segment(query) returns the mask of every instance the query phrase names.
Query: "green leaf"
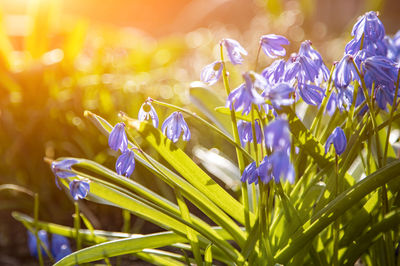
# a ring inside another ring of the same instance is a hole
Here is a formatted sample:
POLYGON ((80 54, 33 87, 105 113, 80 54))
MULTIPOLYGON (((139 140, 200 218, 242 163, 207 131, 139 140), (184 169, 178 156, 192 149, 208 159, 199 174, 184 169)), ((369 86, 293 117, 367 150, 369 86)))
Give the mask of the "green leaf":
POLYGON ((325 228, 355 204, 356 204, 364 197, 376 189, 394 178, 398 177, 400 172, 400 161, 398 160, 380 169, 353 186, 343 192, 309 220, 293 235, 286 246, 282 249, 278 251, 274 258, 278 263, 286 263, 298 252, 303 248, 304 244, 309 242, 325 228))

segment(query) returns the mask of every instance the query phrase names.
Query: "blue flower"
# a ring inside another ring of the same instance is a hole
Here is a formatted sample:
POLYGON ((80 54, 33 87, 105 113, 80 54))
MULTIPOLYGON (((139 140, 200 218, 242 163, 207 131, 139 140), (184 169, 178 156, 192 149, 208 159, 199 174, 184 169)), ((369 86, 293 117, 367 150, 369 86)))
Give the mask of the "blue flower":
POLYGON ((56 234, 52 234, 51 252, 55 259, 57 261, 61 260, 64 257, 72 253, 71 249, 70 244, 67 238, 63 236, 56 234))
POLYGON ((51 165, 51 168, 55 176, 62 178, 63 178, 73 177, 77 175, 71 171, 73 170, 71 168, 74 164, 78 163, 78 161, 74 159, 64 159, 66 160, 58 161, 53 161, 51 165))
POLYGON ((292 95, 294 91, 294 89, 290 84, 282 82, 272 86, 266 88, 262 94, 262 96, 271 101, 272 104, 274 108, 279 109, 280 109, 280 106, 284 106, 292 104, 294 101, 294 99, 292 95))
POLYGON ((391 105, 393 103, 394 95, 395 94, 393 90, 386 86, 382 85, 379 85, 376 87, 375 94, 376 101, 380 109, 381 108, 383 110, 387 110, 387 104, 391 105))
POLYGON ((89 181, 80 180, 74 179, 69 183, 70 193, 74 200, 82 199, 86 197, 90 189, 89 181))
POLYGON ((263 183, 266 184, 272 179, 272 165, 270 161, 268 156, 265 156, 258 168, 258 175, 263 183))
MULTIPOLYGON (((398 69, 395 63, 389 59, 385 57, 381 56, 373 56, 365 59, 362 64, 364 68, 365 76, 369 76, 372 80, 370 85, 372 85, 372 81, 375 81, 376 83, 386 85, 392 88, 397 79, 397 75, 398 69)), ((365 77, 366 79, 369 77, 365 77)))
MULTIPOLYGON (((239 137, 243 146, 248 142, 253 142, 252 123, 250 122, 246 122, 242 120, 239 120, 238 125, 238 129, 239 137)), ((262 139, 262 135, 261 128, 258 122, 259 121, 255 121, 255 125, 256 137, 257 143, 261 143, 262 139)))
POLYGON ((116 170, 119 175, 123 175, 127 177, 129 177, 133 172, 135 167, 134 152, 131 150, 128 149, 122 153, 118 158, 116 162, 116 170))
POLYGON ((290 136, 288 122, 285 120, 281 118, 276 118, 275 120, 266 126, 264 130, 265 138, 265 142, 267 147, 273 150, 281 150, 286 151, 289 147, 290 149, 290 136))
POLYGON ((140 121, 149 120, 151 117, 154 128, 157 128, 159 123, 159 119, 157 114, 154 108, 151 104, 151 100, 150 98, 144 102, 141 107, 138 114, 138 120, 140 121))
POLYGON ((329 115, 334 115, 333 114, 337 107, 338 107, 340 111, 346 110, 348 111, 352 103, 353 97, 353 87, 350 85, 345 88, 338 88, 338 94, 334 91, 332 92, 327 104, 326 111, 327 111, 329 115))
POLYGON ((58 179, 59 178, 67 178, 76 176, 76 174, 72 172, 71 166, 75 164, 79 162, 78 161, 74 159, 64 159, 66 160, 58 161, 53 161, 51 165, 52 172, 54 173, 56 186, 60 189, 61 189, 58 179))
POLYGON ((325 94, 323 89, 315 85, 304 83, 298 83, 299 93, 303 100, 308 104, 318 106, 320 105, 322 101, 325 94))
POLYGON ((308 81, 315 82, 320 72, 320 67, 314 61, 307 57, 303 55, 297 55, 290 58, 287 64, 286 69, 285 78, 284 80, 291 83, 296 79, 300 82, 304 83, 308 81))
POLYGON ((228 55, 229 58, 232 63, 232 64, 236 65, 237 64, 241 64, 243 61, 241 54, 246 55, 248 54, 246 50, 235 40, 227 38, 221 41, 222 45, 224 45, 227 51, 228 55))
POLYGON ((318 51, 315 50, 311 45, 312 45, 311 41, 307 40, 303 42, 302 43, 298 54, 306 57, 312 60, 317 68, 319 73, 318 76, 319 80, 318 83, 321 83, 323 79, 324 81, 328 80, 330 74, 328 69, 325 65, 321 56, 318 51))
POLYGON ((238 87, 229 94, 227 99, 226 106, 230 108, 232 107, 236 110, 243 109, 242 114, 249 114, 252 104, 259 105, 265 102, 264 98, 255 90, 255 85, 263 87, 267 85, 266 80, 262 76, 258 75, 254 75, 250 76, 251 75, 247 72, 243 74, 245 82, 238 87), (255 77, 255 82, 252 81, 252 77, 255 77))
POLYGON ((279 150, 274 152, 273 152, 269 158, 270 163, 272 166, 272 175, 276 183, 279 183, 282 177, 284 181, 288 180, 291 184, 293 184, 295 180, 295 173, 294 168, 291 162, 288 154, 287 151, 279 150))
POLYGON ((223 65, 221 61, 216 61, 208 65, 203 68, 200 77, 201 81, 205 82, 206 83, 211 86, 217 82, 221 76, 223 67, 223 65))
POLYGON ((276 83, 281 82, 284 80, 285 68, 286 62, 282 59, 274 61, 269 67, 268 67, 263 70, 262 75, 268 82, 272 83, 276 83))
POLYGON ((350 54, 346 54, 337 65, 335 70, 333 74, 333 79, 336 87, 339 88, 344 88, 348 86, 352 81, 359 78, 353 63, 353 58, 350 54))
POLYGON ((191 135, 189 128, 182 115, 180 112, 174 112, 165 120, 162 126, 162 132, 166 135, 168 139, 175 143, 177 142, 180 136, 183 130, 183 134, 182 138, 184 141, 188 141, 190 139, 191 135))
POLYGON ((347 141, 344 131, 339 127, 336 127, 332 133, 328 138, 325 145, 325 153, 327 153, 332 143, 334 145, 335 151, 337 155, 341 155, 345 150, 346 149, 347 141))
POLYGON ((357 41, 361 39, 364 34, 364 40, 370 41, 374 41, 381 40, 383 39, 385 35, 385 31, 384 27, 382 23, 379 19, 376 12, 372 11, 371 11, 359 18, 359 19, 353 27, 351 35, 355 37, 353 38, 357 41))
POLYGON ((244 170, 241 178, 241 182, 247 182, 250 184, 254 182, 258 182, 258 173, 257 169, 256 164, 257 163, 253 162, 249 164, 244 170))
POLYGON ((281 46, 284 45, 290 45, 289 41, 285 37, 278 35, 272 34, 268 34, 270 35, 263 35, 260 39, 260 44, 262 49, 266 55, 272 58, 276 58, 278 56, 285 56, 286 54, 286 50, 281 46))
MULTIPOLYGON (((28 248, 30 252, 31 255, 37 258, 38 258, 37 247, 37 243, 36 238, 34 234, 28 230, 28 248)), ((48 248, 49 246, 48 238, 47 236, 47 232, 44 230, 39 230, 38 232, 38 236, 43 245, 48 248)), ((41 252, 44 257, 47 257, 47 255, 42 245, 40 245, 41 252)))
POLYGON ((128 143, 127 137, 125 131, 125 124, 121 122, 122 123, 117 123, 111 132, 109 136, 108 143, 111 149, 112 149, 116 151, 119 149, 123 152, 127 149, 128 143))

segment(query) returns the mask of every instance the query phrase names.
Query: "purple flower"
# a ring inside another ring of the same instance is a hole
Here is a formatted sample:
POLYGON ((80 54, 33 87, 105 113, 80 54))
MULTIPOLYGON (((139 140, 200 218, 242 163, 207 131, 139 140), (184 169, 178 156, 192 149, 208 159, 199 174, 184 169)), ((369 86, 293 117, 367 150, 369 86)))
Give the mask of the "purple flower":
POLYGON ((339 88, 344 88, 348 86, 352 81, 359 78, 353 63, 353 58, 350 54, 346 54, 337 65, 335 70, 333 74, 333 79, 336 87, 339 88))
POLYGON ((90 189, 89 181, 80 180, 74 179, 69 183, 70 193, 74 200, 82 199, 86 197, 90 189))
POLYGON ((66 160, 57 161, 53 161, 51 165, 51 169, 56 177, 65 178, 72 177, 77 176, 75 175, 77 174, 73 173, 71 168, 74 164, 78 163, 78 161, 74 159, 64 159, 66 160))
MULTIPOLYGON (((243 146, 248 142, 253 142, 253 140, 252 123, 250 122, 246 122, 242 120, 239 120, 238 125, 238 129, 239 137, 243 146)), ((255 125, 256 137, 257 143, 261 143, 262 139, 262 135, 261 128, 258 122, 259 121, 255 121, 255 125)))
POLYGON ((364 34, 364 40, 373 41, 381 40, 383 39, 385 35, 385 31, 384 27, 382 23, 377 16, 377 12, 371 11, 359 18, 359 19, 354 26, 351 35, 355 37, 353 38, 357 41, 361 39, 364 34))
POLYGON ((318 76, 320 71, 320 67, 314 61, 307 57, 303 55, 297 55, 288 60, 287 66, 284 80, 288 82, 294 82, 294 79, 297 79, 299 82, 304 83, 308 81, 315 82, 318 76))
POLYGON ((325 145, 325 153, 327 153, 332 143, 334 145, 335 151, 337 155, 340 155, 345 151, 347 143, 346 137, 344 132, 340 127, 336 127, 332 133, 328 138, 325 145))
POLYGON ((272 179, 272 165, 270 161, 268 156, 265 156, 258 168, 258 175, 263 183, 266 184, 272 179))
POLYGON ((286 151, 290 146, 290 136, 288 122, 285 120, 281 118, 276 118, 275 120, 266 126, 264 130, 265 138, 265 142, 267 147, 273 150, 281 150, 286 151))
POLYGON ((191 136, 189 128, 182 115, 180 112, 174 112, 165 120, 162 126, 162 130, 165 135, 173 142, 176 143, 178 140, 180 136, 183 130, 183 134, 182 138, 185 142, 189 140, 191 136))
POLYGON ((299 89, 299 93, 303 100, 308 104, 318 106, 320 105, 325 94, 324 95, 324 90, 319 87, 315 85, 304 83, 299 83, 298 85, 299 89))
POLYGON ((108 142, 111 149, 115 150, 116 151, 119 149, 123 152, 127 149, 128 143, 127 137, 125 131, 125 124, 121 122, 122 123, 117 123, 111 132, 109 136, 108 142))
POLYGON ((280 109, 280 106, 284 105, 284 106, 292 104, 294 101, 292 94, 294 91, 294 89, 290 84, 286 83, 279 83, 277 84, 266 88, 263 93, 262 96, 271 101, 272 104, 274 108, 280 109))
MULTIPOLYGON (((29 250, 31 255, 37 258, 38 258, 37 245, 37 240, 34 234, 28 230, 27 232, 28 234, 28 248, 29 250)), ((42 244, 48 248, 49 246, 48 238, 47 236, 47 232, 44 230, 39 230, 38 233, 39 240, 43 243, 42 244)), ((47 254, 45 252, 44 248, 40 244, 40 249, 43 256, 47 258, 47 254)))
POLYGON ((73 173, 71 168, 74 164, 78 163, 78 161, 74 159, 64 159, 66 160, 58 161, 53 161, 51 165, 51 168, 55 176, 55 180, 56 186, 60 189, 61 189, 58 178, 64 178, 75 177, 76 175, 77 174, 73 173))
MULTIPOLYGON (((365 76, 369 76, 372 80, 379 84, 383 84, 392 87, 397 79, 397 75, 398 69, 393 61, 385 57, 381 56, 373 56, 365 59, 362 64, 364 68, 365 76)), ((372 82, 371 83, 372 86, 372 82)))
POLYGON ((267 81, 271 83, 275 83, 282 82, 284 78, 285 70, 285 68, 286 62, 282 59, 274 61, 269 67, 268 67, 263 70, 262 75, 267 81))
POLYGON ((144 102, 141 107, 138 114, 138 120, 141 121, 152 119, 153 126, 156 128, 158 127, 159 121, 158 116, 154 108, 151 104, 151 100, 150 98, 144 102))
POLYGON ((345 53, 347 54, 354 55, 360 50, 361 44, 361 39, 357 40, 356 39, 352 39, 346 44, 345 49, 345 53))
POLYGON ((281 177, 284 181, 288 180, 292 185, 294 183, 295 179, 295 173, 294 168, 287 153, 287 151, 279 150, 273 153, 269 158, 269 160, 272 166, 272 174, 275 182, 279 184, 281 177))
POLYGON ((122 153, 118 158, 116 162, 116 171, 119 175, 123 175, 127 177, 131 176, 131 175, 133 172, 135 167, 134 152, 131 150, 128 149, 122 153))
POLYGON ((224 45, 227 51, 228 55, 229 58, 232 63, 232 64, 236 65, 237 64, 241 64, 243 61, 243 59, 241 55, 246 55, 248 54, 246 50, 235 40, 227 38, 221 41, 222 45, 224 45))
POLYGON ((326 111, 327 111, 329 115, 334 115, 333 114, 337 107, 338 107, 340 111, 346 110, 348 111, 352 103, 353 93, 354 88, 350 85, 345 88, 340 89, 339 87, 338 90, 338 94, 334 91, 332 92, 327 104, 326 111))
POLYGON ((250 184, 254 182, 258 182, 258 173, 257 169, 256 164, 257 163, 253 162, 249 164, 244 170, 241 178, 241 182, 247 182, 250 184))
POLYGON ((306 57, 312 60, 318 70, 318 84, 320 84, 324 79, 324 81, 328 80, 329 76, 330 73, 328 69, 325 65, 321 56, 318 51, 315 50, 311 45, 312 45, 311 41, 307 40, 303 42, 302 43, 298 54, 306 57))
POLYGON ((380 109, 381 108, 383 110, 387 110, 387 104, 391 105, 393 102, 394 94, 395 94, 393 90, 392 90, 386 86, 382 85, 379 85, 376 87, 375 94, 376 101, 380 109))
MULTIPOLYGON (((230 108, 232 107, 236 110, 243 110, 241 114, 249 114, 252 104, 259 105, 265 102, 264 98, 257 92, 254 86, 256 83, 258 87, 259 86, 263 86, 260 75, 254 75, 250 76, 250 75, 247 71, 243 76, 245 80, 245 83, 240 85, 239 87, 234 90, 229 94, 227 99, 226 106, 230 108), (254 84, 251 77, 257 77, 254 84)), ((265 83, 266 86, 266 80, 265 83)))
POLYGON ((272 34, 268 34, 270 35, 263 35, 260 39, 260 44, 262 49, 266 55, 272 58, 276 58, 278 56, 285 56, 286 54, 286 50, 281 46, 284 45, 289 45, 289 41, 285 37, 278 35, 272 34))
POLYGON ((71 249, 70 244, 67 238, 63 236, 56 234, 52 234, 51 252, 55 259, 57 261, 61 260, 64 257, 72 253, 71 249))
POLYGON ((214 84, 218 81, 221 76, 223 67, 223 65, 221 61, 216 61, 208 65, 203 68, 200 77, 201 81, 205 82, 206 83, 210 86, 214 84))

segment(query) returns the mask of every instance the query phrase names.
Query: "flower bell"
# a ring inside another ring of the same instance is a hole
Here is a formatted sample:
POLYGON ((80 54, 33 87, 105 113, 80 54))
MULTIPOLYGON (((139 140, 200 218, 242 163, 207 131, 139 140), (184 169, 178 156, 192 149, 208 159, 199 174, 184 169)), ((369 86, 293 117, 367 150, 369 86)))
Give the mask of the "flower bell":
POLYGON ((116 170, 119 175, 123 175, 127 177, 129 177, 133 172, 135 167, 134 152, 131 150, 127 149, 126 151, 121 154, 118 158, 116 162, 116 170))
POLYGON ((208 84, 210 86, 216 83, 220 78, 222 73, 223 65, 221 61, 216 61, 204 67, 201 73, 200 77, 201 81, 208 84))
POLYGON ((64 257, 72 253, 71 249, 70 244, 67 238, 63 236, 57 234, 53 234, 52 236, 51 247, 51 252, 54 257, 55 260, 58 261, 62 259, 64 257))
MULTIPOLYGON (((31 255, 37 258, 38 258, 37 245, 37 240, 35 236, 32 232, 28 230, 28 248, 30 252, 31 255)), ((45 230, 39 230, 38 233, 38 237, 40 241, 42 244, 40 247, 41 252, 44 257, 47 257, 47 255, 42 245, 43 245, 48 248, 49 246, 48 238, 47 233, 45 230)))
POLYGON ((233 65, 240 64, 242 64, 243 60, 242 55, 247 55, 248 54, 246 50, 240 45, 240 43, 235 40, 227 38, 221 41, 221 44, 225 46, 226 50, 227 50, 228 56, 233 65))
POLYGON ((181 113, 177 111, 177 112, 172 113, 164 122, 162 126, 162 132, 166 135, 168 139, 175 143, 177 142, 183 130, 182 140, 187 141, 190 139, 191 135, 190 131, 187 124, 184 119, 181 113))
POLYGON ((89 181, 73 179, 69 184, 70 192, 74 200, 82 199, 86 197, 90 189, 89 181))
POLYGON ((325 145, 325 153, 327 153, 332 143, 334 145, 335 151, 337 155, 340 155, 345 151, 347 143, 346 137, 344 132, 340 127, 336 127, 332 133, 328 138, 325 145))
POLYGON ((154 127, 157 128, 159 124, 159 119, 157 114, 154 108, 151 104, 151 98, 149 98, 143 103, 139 111, 138 116, 138 120, 140 121, 149 120, 151 117, 152 122, 154 127))
POLYGON ((116 151, 119 149, 122 153, 123 152, 127 149, 128 143, 127 137, 125 131, 125 124, 121 122, 122 123, 117 123, 114 127, 109 136, 108 143, 110 148, 116 151))
POLYGON ((267 34, 269 35, 263 35, 260 39, 260 44, 262 49, 266 55, 272 58, 275 58, 279 56, 285 56, 286 54, 286 50, 281 46, 284 45, 288 45, 290 44, 288 40, 284 37, 279 35, 271 34, 267 34))

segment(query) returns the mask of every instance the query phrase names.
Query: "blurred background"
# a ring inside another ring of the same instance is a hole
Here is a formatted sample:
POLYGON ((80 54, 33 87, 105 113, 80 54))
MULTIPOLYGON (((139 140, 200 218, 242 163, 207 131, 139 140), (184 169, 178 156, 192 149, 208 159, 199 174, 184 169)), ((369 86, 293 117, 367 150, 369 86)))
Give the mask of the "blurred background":
MULTIPOLYGON (((200 113, 201 108, 192 103, 189 91, 190 83, 199 79, 201 68, 218 58, 218 41, 228 36, 237 40, 250 52, 244 65, 230 70, 233 85, 240 82, 240 72, 254 66, 259 37, 264 34, 274 33, 286 36, 290 41, 289 54, 297 51, 301 42, 309 39, 322 55, 328 68, 342 56, 345 44, 350 40, 350 31, 358 16, 370 10, 379 11, 387 33, 392 36, 399 28, 400 2, 395 0, 289 0, 177 0, 173 1, 145 0, 0 0, 0 184, 17 184, 40 194, 40 219, 72 226, 73 205, 69 196, 56 188, 50 167, 43 159, 70 156, 92 159, 113 169, 117 154, 107 148, 107 140, 83 115, 84 110, 89 110, 104 117, 114 124, 120 109, 135 118, 142 103, 148 96, 183 106, 200 113)), ((36 265, 35 260, 29 254, 26 244, 26 234, 23 226, 15 222, 10 214, 14 209, 32 215, 32 197, 12 191, 0 190, 0 265, 36 265)), ((210 136, 194 125, 190 125, 193 139, 187 144, 179 144, 201 164, 210 148, 216 154, 233 158, 234 153, 216 136, 210 136)), ((120 211, 110 207, 81 202, 81 207, 96 228, 107 230, 121 230, 122 220, 120 211)), ((138 164, 132 178, 174 201, 173 193, 167 186, 156 180, 138 164)), ((150 233, 160 229, 133 216, 132 221, 132 232, 150 233)), ((211 88, 223 101, 224 91, 220 83, 211 88)), ((271 63, 264 55, 260 56, 259 70, 271 63)), ((161 108, 157 108, 161 122, 171 111, 161 108)), ((235 194, 234 185, 226 188, 235 194)))

